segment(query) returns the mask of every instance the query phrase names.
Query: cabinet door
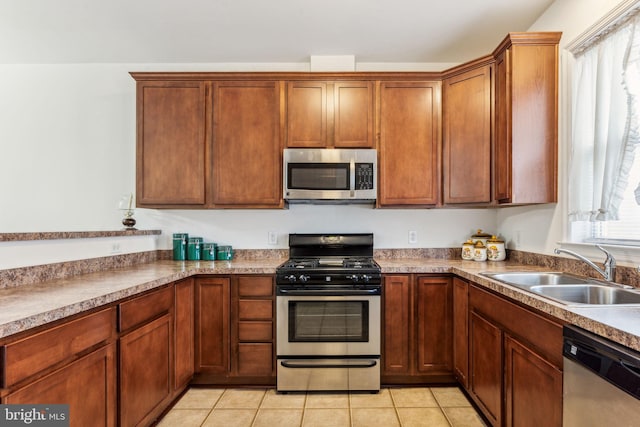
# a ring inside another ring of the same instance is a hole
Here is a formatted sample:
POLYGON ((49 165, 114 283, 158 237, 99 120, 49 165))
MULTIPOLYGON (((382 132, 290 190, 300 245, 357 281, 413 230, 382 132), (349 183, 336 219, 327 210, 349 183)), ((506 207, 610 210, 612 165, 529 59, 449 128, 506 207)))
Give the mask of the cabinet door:
POLYGON ((196 333, 196 372, 227 375, 229 371, 229 318, 230 296, 230 282, 228 278, 204 278, 196 280, 196 319, 195 323, 196 333))
POLYGON ((440 82, 381 82, 380 87, 379 136, 380 166, 379 197, 378 206, 425 205, 435 205, 439 202, 440 184, 440 155, 441 121, 440 82))
POLYGON ((510 80, 511 99, 511 160, 512 164, 511 175, 511 202, 519 204, 528 203, 552 203, 557 201, 557 175, 558 89, 558 49, 557 40, 542 40, 534 45, 522 44, 514 44, 510 50, 510 63, 511 69, 507 68, 507 75, 510 80))
POLYGON ((508 335, 505 335, 505 399, 506 403, 505 426, 513 427, 562 426, 562 404, 563 380, 561 371, 546 361, 534 351, 508 335))
POLYGON ((502 397, 502 333, 500 328, 472 311, 470 319, 470 346, 471 392, 482 411, 495 427, 501 425, 502 397))
POLYGON ((282 207, 282 155, 280 135, 280 82, 270 81, 256 82, 214 82, 213 179, 213 207, 282 207))
POLYGON ((287 83, 287 147, 322 148, 327 147, 327 83, 320 81, 309 82, 305 81, 300 82, 296 81, 287 83))
POLYGON ((3 398, 3 404, 33 404, 34 402, 52 404, 69 404, 70 426, 75 427, 96 426, 113 427, 117 425, 116 370, 116 345, 113 343, 101 348, 34 382, 17 390, 3 398))
POLYGON ((490 203, 491 197, 491 65, 486 66, 465 72, 444 81, 443 96, 443 190, 445 204, 468 203, 490 203))
POLYGON ((336 148, 344 147, 353 148, 372 148, 374 143, 373 138, 374 82, 355 81, 351 82, 334 82, 333 115, 329 111, 329 117, 333 116, 333 127, 334 131, 333 144, 336 148))
POLYGON ((174 389, 178 393, 187 386, 194 373, 194 284, 193 279, 186 279, 175 284, 175 380, 174 389))
POLYGON ((120 339, 119 363, 120 369, 120 425, 127 426, 147 425, 156 418, 170 401, 173 395, 172 359, 173 355, 173 323, 171 314, 167 314, 127 334, 120 339))
POLYGON ((452 370, 452 293, 451 280, 447 278, 435 278, 419 277, 417 284, 416 298, 417 304, 417 372, 422 373, 435 373, 450 374, 452 370))
POLYGON ((468 356, 469 348, 468 344, 469 340, 468 335, 468 283, 456 277, 453 280, 453 360, 454 372, 458 380, 465 388, 469 387, 468 371, 469 367, 468 356))
POLYGON ((495 112, 495 136, 494 159, 494 199, 499 202, 511 202, 511 170, 512 166, 511 151, 511 96, 510 73, 510 49, 506 49, 496 58, 495 69, 495 88, 496 98, 495 103, 496 107, 495 112))
POLYGON ((411 285, 410 276, 404 275, 388 276, 384 277, 383 300, 383 335, 384 339, 382 351, 382 375, 410 374, 411 370, 411 354, 413 347, 412 319, 413 315, 411 300, 411 285))
POLYGON ((143 207, 171 207, 180 206, 203 207, 207 201, 206 194, 208 163, 208 142, 206 119, 206 100, 205 83, 196 81, 188 82, 139 82, 137 86, 137 186, 136 191, 137 205, 143 207))
POLYGON ((495 89, 496 107, 495 150, 494 154, 495 176, 495 199, 500 203, 522 204, 541 203, 552 203, 557 201, 557 174, 558 86, 558 45, 560 33, 518 33, 510 35, 496 57, 496 84, 495 89))

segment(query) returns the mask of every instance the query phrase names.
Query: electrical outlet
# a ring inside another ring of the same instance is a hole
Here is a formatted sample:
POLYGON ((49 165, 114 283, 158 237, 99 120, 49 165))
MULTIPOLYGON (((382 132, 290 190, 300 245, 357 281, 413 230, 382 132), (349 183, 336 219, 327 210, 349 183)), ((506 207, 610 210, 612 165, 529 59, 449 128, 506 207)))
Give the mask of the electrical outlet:
POLYGON ((413 230, 410 230, 408 233, 408 243, 411 244, 417 244, 418 242, 418 238, 417 231, 413 230))
POLYGON ((112 243, 111 246, 110 253, 113 254, 118 254, 122 252, 122 250, 119 242, 114 242, 116 243, 112 243))
POLYGON ((517 246, 520 246, 521 242, 521 235, 522 231, 520 230, 516 230, 515 233, 514 241, 517 246))
POLYGON ((278 236, 276 232, 271 231, 269 232, 268 233, 268 244, 271 245, 277 245, 278 236))

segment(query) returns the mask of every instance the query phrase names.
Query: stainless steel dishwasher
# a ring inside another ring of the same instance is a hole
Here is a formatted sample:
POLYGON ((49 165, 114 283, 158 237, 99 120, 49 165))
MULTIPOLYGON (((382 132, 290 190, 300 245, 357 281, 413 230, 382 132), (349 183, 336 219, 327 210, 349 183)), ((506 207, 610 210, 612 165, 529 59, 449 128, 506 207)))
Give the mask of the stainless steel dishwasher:
POLYGON ((563 427, 640 426, 640 353, 615 343, 584 330, 573 326, 565 326, 563 347, 564 365, 563 390, 563 427))

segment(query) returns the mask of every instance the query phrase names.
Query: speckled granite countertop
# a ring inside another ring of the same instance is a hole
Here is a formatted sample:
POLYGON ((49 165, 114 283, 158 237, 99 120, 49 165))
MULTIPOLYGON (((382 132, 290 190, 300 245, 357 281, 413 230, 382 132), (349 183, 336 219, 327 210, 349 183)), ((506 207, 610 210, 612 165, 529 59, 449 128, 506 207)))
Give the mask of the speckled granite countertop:
MULTIPOLYGON (((204 261, 160 261, 45 282, 37 285, 22 286, 0 290, 0 338, 4 337, 123 299, 186 277, 209 274, 274 274, 276 267, 285 260, 275 258, 262 260, 204 261)), ((479 272, 494 271, 546 270, 541 267, 504 262, 497 263, 423 258, 377 259, 384 274, 403 273, 452 273, 572 324, 576 325, 631 348, 640 351, 640 307, 584 307, 566 306, 484 277, 479 272)))

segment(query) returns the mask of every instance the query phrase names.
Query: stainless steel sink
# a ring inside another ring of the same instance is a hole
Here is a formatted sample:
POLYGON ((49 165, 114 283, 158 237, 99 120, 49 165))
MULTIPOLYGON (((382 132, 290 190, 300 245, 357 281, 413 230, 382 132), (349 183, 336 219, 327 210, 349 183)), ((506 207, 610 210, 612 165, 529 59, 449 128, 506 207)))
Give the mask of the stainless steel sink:
POLYGON ((506 272, 502 273, 480 273, 483 275, 502 282, 516 286, 528 288, 532 286, 547 285, 587 284, 590 283, 588 279, 583 278, 571 274, 560 272, 506 272))
POLYGON ((640 305, 640 290, 635 290, 630 286, 581 277, 572 274, 561 272, 511 272, 495 273, 485 272, 480 274, 490 278, 522 289, 567 305, 640 305))
POLYGON ((558 285, 536 286, 530 287, 529 290, 534 293, 551 298, 560 302, 568 304, 609 305, 632 304, 640 304, 640 293, 612 286, 602 285, 588 284, 586 285, 558 285))

